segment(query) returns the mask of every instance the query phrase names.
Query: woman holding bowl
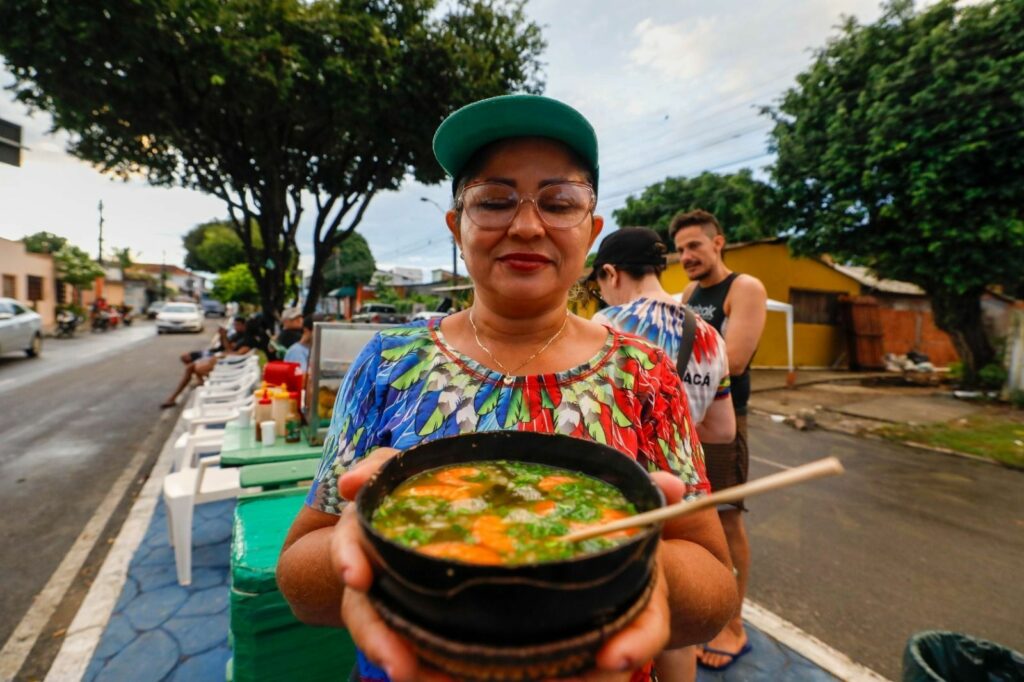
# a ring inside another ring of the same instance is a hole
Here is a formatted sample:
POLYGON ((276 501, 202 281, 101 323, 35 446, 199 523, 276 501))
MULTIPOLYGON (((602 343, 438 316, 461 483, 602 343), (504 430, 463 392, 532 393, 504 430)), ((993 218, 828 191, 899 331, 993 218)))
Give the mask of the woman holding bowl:
MULTIPOLYGON (((679 378, 664 353, 646 342, 568 313, 567 298, 604 223, 594 212, 598 177, 597 139, 591 126, 575 109, 553 99, 514 94, 480 101, 458 110, 442 123, 434 138, 435 156, 453 178, 453 207, 445 216, 476 289, 472 308, 448 317, 380 332, 353 364, 339 393, 318 476, 286 540, 278 566, 278 584, 298 618, 312 624, 347 627, 362 654, 354 679, 408 681, 444 678, 420 665, 408 643, 385 625, 366 597, 373 578, 350 500, 387 457, 429 439, 476 431, 521 430, 557 433, 603 442, 634 458, 653 475, 671 502, 709 492, 701 452, 679 378)), ((648 679, 651 661, 662 649, 707 641, 735 611, 737 598, 723 533, 713 510, 667 523, 658 552, 656 590, 640 617, 606 642, 588 679, 648 679)))

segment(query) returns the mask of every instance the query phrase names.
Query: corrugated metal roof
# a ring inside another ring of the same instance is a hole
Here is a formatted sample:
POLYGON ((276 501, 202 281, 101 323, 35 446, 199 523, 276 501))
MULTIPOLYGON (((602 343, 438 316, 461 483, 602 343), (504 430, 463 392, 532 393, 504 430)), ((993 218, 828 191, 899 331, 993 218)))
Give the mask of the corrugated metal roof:
POLYGON ((835 270, 850 277, 865 286, 883 293, 887 293, 918 296, 923 296, 927 293, 918 286, 911 283, 888 279, 881 279, 872 274, 867 267, 859 266, 851 266, 832 263, 826 263, 835 270))

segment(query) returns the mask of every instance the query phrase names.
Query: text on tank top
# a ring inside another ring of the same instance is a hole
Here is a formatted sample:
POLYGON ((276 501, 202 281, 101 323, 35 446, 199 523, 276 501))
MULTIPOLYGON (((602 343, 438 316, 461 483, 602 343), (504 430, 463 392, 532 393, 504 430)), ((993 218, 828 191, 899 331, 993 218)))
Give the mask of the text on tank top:
MULTIPOLYGON (((733 272, 720 282, 712 286, 706 287, 696 286, 687 303, 691 308, 718 331, 724 339, 728 320, 724 310, 724 305, 730 288, 740 273, 733 272)), ((750 393, 750 367, 749 362, 742 374, 731 376, 732 396, 735 413, 742 416, 746 414, 750 393)))

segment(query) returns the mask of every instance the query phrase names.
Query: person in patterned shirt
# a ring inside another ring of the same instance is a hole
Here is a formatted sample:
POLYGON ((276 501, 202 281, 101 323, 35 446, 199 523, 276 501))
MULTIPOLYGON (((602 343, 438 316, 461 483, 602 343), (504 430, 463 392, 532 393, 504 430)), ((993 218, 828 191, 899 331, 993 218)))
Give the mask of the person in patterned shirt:
MULTIPOLYGON (((588 279, 597 282, 601 299, 609 305, 591 318, 597 322, 645 338, 660 347, 673 361, 677 358, 686 316, 684 305, 662 287, 659 276, 664 271, 667 248, 657 233, 645 227, 625 227, 603 239, 588 279)), ((724 340, 713 327, 694 314, 696 326, 692 349, 685 367, 676 367, 684 385, 692 419, 696 426, 706 457, 713 457, 717 445, 731 444, 735 437, 736 425, 730 394, 729 368, 724 340)), ((696 678, 696 651, 693 646, 665 651, 657 660, 658 682, 690 682, 696 678)))
MULTIPOLYGON (((568 291, 581 274, 587 252, 600 232, 604 221, 594 213, 598 175, 597 140, 589 123, 575 110, 556 100, 528 94, 485 99, 458 110, 442 123, 434 139, 435 155, 453 178, 453 207, 445 216, 476 289, 472 308, 443 318, 379 332, 354 362, 339 391, 318 474, 285 542, 277 569, 278 586, 299 619, 312 624, 347 627, 361 653, 353 679, 411 681, 446 679, 418 662, 410 646, 385 625, 365 595, 373 579, 351 500, 381 463, 401 450, 435 438, 486 430, 520 430, 565 434, 610 445, 645 466, 672 501, 708 492, 702 452, 680 381, 664 351, 649 343, 568 313, 568 291)), ((651 679, 651 661, 662 649, 706 641, 737 607, 736 588, 728 564, 724 534, 713 510, 667 522, 658 553, 655 594, 637 619, 607 642, 597 656, 596 669, 582 678, 638 682, 651 679)))

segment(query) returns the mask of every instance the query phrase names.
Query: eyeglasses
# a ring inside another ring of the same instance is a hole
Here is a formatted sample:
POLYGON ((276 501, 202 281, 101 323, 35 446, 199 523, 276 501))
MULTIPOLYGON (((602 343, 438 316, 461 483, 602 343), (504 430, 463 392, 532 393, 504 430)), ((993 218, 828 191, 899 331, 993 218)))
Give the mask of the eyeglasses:
POLYGON ((555 230, 565 230, 577 227, 596 206, 596 196, 592 187, 584 183, 566 182, 545 186, 534 195, 520 195, 514 188, 502 183, 486 182, 466 187, 457 199, 456 206, 462 209, 476 226, 485 230, 505 230, 511 225, 525 201, 533 202, 544 227, 555 230))

